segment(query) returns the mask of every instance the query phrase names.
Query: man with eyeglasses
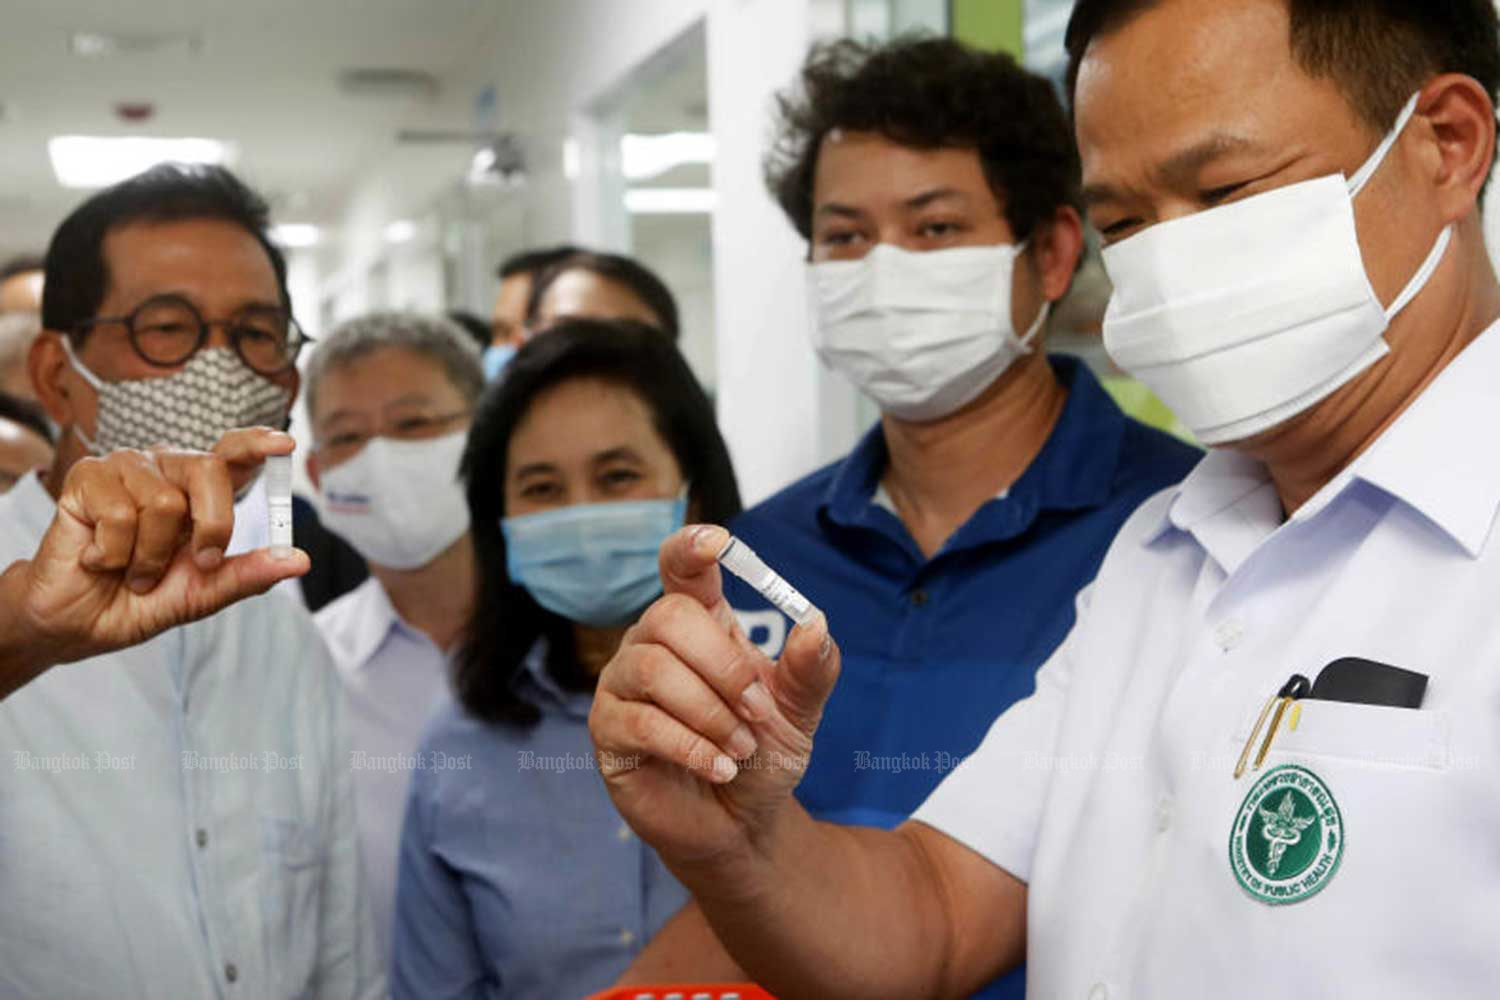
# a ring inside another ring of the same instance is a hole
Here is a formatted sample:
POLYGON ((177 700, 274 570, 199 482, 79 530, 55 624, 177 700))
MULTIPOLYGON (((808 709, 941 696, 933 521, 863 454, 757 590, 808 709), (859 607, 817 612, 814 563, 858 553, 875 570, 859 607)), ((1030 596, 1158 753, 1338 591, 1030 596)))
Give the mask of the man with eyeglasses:
POLYGON ((93 196, 61 223, 48 250, 41 333, 28 359, 40 400, 62 431, 52 468, 23 478, 0 505, 0 714, 0 995, 94 997, 365 997, 384 993, 359 863, 342 694, 332 665, 309 616, 277 595, 246 598, 307 569, 303 553, 225 555, 234 521, 233 498, 253 480, 264 457, 293 448, 280 428, 299 385, 294 362, 304 339, 290 313, 284 258, 266 237, 267 205, 225 169, 162 165, 93 196))
POLYGON ((431 709, 447 692, 448 654, 468 618, 475 589, 475 565, 466 498, 457 474, 473 409, 486 384, 477 347, 463 331, 445 319, 408 313, 376 313, 346 322, 320 343, 307 368, 307 403, 315 441, 306 469, 322 495, 323 524, 350 543, 368 563, 372 577, 319 611, 316 618, 347 692, 360 839, 380 947, 389 945, 393 921, 399 841, 411 772, 418 767, 447 766, 449 761, 418 760, 413 756, 431 709))

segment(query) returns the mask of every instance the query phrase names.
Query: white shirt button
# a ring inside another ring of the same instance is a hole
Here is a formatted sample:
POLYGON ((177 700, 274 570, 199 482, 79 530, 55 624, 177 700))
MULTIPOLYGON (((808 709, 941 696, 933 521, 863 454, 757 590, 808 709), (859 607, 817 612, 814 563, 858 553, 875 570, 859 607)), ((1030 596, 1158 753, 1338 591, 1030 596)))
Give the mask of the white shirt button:
POLYGON ((1164 797, 1158 802, 1157 813, 1157 828, 1159 832, 1164 833, 1170 829, 1172 821, 1173 807, 1172 800, 1168 797, 1164 797))
POLYGON ((622 946, 631 946, 637 938, 635 934, 630 928, 622 928, 619 935, 619 941, 622 946))
POLYGON ((205 829, 201 828, 196 830, 195 839, 196 844, 200 849, 206 847, 208 842, 208 834, 205 829))
POLYGON ((1243 622, 1237 619, 1227 619, 1214 628, 1214 641, 1223 652, 1230 652, 1240 645, 1244 637, 1245 630, 1243 622))
POLYGON ((226 963, 224 970, 225 978, 231 984, 236 982, 238 978, 238 971, 237 966, 233 963, 226 963))
POLYGON ((1088 1000, 1107 1000, 1109 993, 1108 987, 1103 983, 1097 983, 1090 990, 1088 996, 1088 1000))
POLYGON ((632 832, 628 825, 622 823, 618 828, 616 832, 616 836, 619 841, 624 842, 629 841, 632 836, 632 832))

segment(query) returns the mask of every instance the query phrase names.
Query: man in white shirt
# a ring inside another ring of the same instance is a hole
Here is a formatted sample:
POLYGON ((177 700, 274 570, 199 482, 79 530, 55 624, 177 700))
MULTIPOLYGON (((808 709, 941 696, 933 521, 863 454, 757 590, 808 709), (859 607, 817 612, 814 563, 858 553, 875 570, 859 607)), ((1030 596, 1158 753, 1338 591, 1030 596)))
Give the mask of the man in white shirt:
POLYGON ((449 652, 468 620, 475 590, 475 568, 466 498, 457 473, 473 410, 485 383, 477 349, 461 330, 442 318, 406 313, 375 313, 344 323, 318 345, 306 374, 308 409, 315 442, 307 470, 322 494, 324 524, 351 544, 370 565, 371 578, 316 613, 316 624, 327 642, 348 698, 352 757, 361 841, 376 928, 383 950, 388 946, 393 923, 398 851, 411 771, 449 763, 415 756, 423 725, 447 690, 449 652))
POLYGON ((341 697, 333 667, 306 612, 275 594, 233 603, 307 569, 305 554, 277 560, 264 551, 226 558, 235 492, 248 484, 265 456, 290 452, 292 439, 270 429, 230 430, 250 423, 278 424, 295 393, 297 332, 287 307, 284 263, 265 237, 265 204, 225 170, 168 166, 154 169, 90 198, 59 227, 49 253, 43 332, 29 354, 32 382, 62 433, 51 469, 26 476, 0 504, 0 713, 0 994, 9 997, 371 997, 384 991, 361 877, 341 697), (214 451, 187 450, 207 438, 214 451))
POLYGON ((1500 289, 1483 243, 1478 203, 1495 153, 1494 95, 1500 83, 1500 33, 1491 1, 1079 0, 1067 33, 1086 196, 1116 290, 1103 329, 1111 355, 1149 384, 1213 450, 1188 480, 1139 509, 1113 545, 1069 638, 1037 676, 1037 694, 1003 714, 981 746, 896 833, 815 824, 791 797, 839 661, 825 620, 795 630, 777 664, 758 656, 727 615, 714 558, 726 542, 719 528, 688 529, 663 547, 664 597, 632 632, 602 677, 590 724, 603 762, 644 753, 645 766, 602 768, 618 808, 691 889, 736 961, 779 996, 862 997, 962 996, 1026 955, 1031 995, 1042 997, 1480 996, 1492 991, 1500 960, 1481 918, 1500 906, 1493 832, 1500 812, 1497 742, 1500 461, 1475 431, 1500 422, 1500 289), (742 719, 759 741, 755 758, 737 763, 722 749, 742 719), (740 699, 756 678, 772 692, 772 706, 740 699))

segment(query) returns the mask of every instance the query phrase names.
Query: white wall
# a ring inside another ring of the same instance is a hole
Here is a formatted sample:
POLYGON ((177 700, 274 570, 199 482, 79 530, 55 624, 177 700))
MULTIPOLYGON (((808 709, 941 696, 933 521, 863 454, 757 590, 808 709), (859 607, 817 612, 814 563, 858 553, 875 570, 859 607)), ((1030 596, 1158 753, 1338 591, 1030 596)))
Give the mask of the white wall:
POLYGON ((813 32, 808 4, 785 0, 714 0, 708 19, 709 120, 718 145, 713 175, 718 207, 713 218, 719 418, 747 504, 756 502, 829 457, 820 436, 826 406, 818 366, 810 345, 804 279, 805 243, 788 224, 765 189, 760 166, 768 135, 772 94, 795 76, 813 32))
MULTIPOLYGON (((794 79, 811 37, 842 28, 841 0, 510 0, 497 4, 493 38, 476 42, 476 60, 444 83, 444 97, 431 110, 430 127, 471 128, 469 106, 482 88, 497 87, 500 128, 521 134, 528 156, 528 183, 504 209, 480 206, 471 242, 498 257, 505 251, 569 239, 615 245, 598 227, 597 185, 563 175, 563 142, 589 120, 585 113, 648 57, 707 17, 710 122, 719 146, 712 177, 719 203, 712 224, 714 323, 713 361, 720 425, 730 446, 746 502, 754 502, 848 449, 858 430, 859 412, 852 389, 821 371, 810 347, 802 262, 806 248, 764 190, 759 167, 768 133, 771 95, 794 79)), ((437 205, 468 165, 464 149, 390 149, 371 156, 372 167, 355 183, 339 239, 324 255, 325 291, 339 315, 383 301, 390 288, 370 288, 368 274, 393 255, 381 236, 386 222, 401 218, 436 225, 437 205)), ((469 308, 488 309, 484 294, 470 288, 461 294, 469 308)), ((703 367, 711 352, 693 358, 703 367)))
MULTIPOLYGON (((574 188, 563 175, 562 149, 577 114, 637 64, 702 17, 708 0, 507 0, 496 4, 491 36, 476 40, 475 59, 443 81, 443 96, 416 125, 432 128, 472 129, 474 98, 488 85, 497 88, 499 128, 521 134, 528 158, 528 185, 513 196, 524 208, 510 226, 516 233, 515 247, 572 239, 574 188)), ((372 166, 355 182, 328 270, 336 279, 359 274, 387 252, 381 233, 391 219, 424 219, 440 195, 464 174, 470 152, 461 146, 403 147, 387 144, 372 155, 372 166)))

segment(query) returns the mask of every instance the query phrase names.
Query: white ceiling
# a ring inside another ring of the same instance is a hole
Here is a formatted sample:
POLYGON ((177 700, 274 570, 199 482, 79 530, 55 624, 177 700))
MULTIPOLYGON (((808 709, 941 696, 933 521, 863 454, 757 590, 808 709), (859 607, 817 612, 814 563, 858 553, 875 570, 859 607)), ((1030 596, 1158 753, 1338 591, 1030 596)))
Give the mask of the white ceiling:
POLYGON ((472 95, 450 86, 435 99, 346 96, 337 89, 337 72, 349 67, 387 67, 428 71, 442 83, 457 80, 478 60, 491 58, 505 12, 532 0, 129 0, 5 0, 0 10, 0 256, 42 248, 55 224, 87 193, 58 187, 47 159, 46 140, 56 134, 144 134, 211 137, 233 141, 241 148, 236 170, 271 197, 281 220, 329 222, 341 216, 346 193, 357 174, 392 148, 394 132, 403 127, 468 129, 473 126, 472 95), (120 33, 193 32, 204 39, 200 51, 87 59, 71 54, 68 37, 78 30, 120 33), (150 101, 158 108, 154 119, 143 125, 121 123, 112 110, 118 101, 150 101))

